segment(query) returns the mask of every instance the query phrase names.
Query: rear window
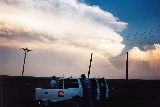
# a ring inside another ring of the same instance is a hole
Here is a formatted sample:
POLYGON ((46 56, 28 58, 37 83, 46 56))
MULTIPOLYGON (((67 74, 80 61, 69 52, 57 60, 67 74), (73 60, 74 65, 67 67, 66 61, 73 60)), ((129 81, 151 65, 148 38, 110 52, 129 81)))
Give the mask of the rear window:
MULTIPOLYGON (((64 86, 65 90, 67 88, 79 88, 78 80, 76 79, 64 79, 64 86)), ((63 87, 63 79, 60 79, 60 80, 57 85, 58 88, 62 89, 63 87)))

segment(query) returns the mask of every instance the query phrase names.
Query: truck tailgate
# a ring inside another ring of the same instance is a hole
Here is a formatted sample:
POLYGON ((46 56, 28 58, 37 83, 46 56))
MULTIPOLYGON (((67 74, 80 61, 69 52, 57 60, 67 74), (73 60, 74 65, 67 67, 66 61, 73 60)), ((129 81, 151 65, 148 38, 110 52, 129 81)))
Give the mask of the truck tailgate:
POLYGON ((47 101, 55 102, 63 100, 63 98, 58 96, 58 92, 63 90, 61 89, 50 89, 36 88, 35 92, 35 96, 36 100, 47 101))

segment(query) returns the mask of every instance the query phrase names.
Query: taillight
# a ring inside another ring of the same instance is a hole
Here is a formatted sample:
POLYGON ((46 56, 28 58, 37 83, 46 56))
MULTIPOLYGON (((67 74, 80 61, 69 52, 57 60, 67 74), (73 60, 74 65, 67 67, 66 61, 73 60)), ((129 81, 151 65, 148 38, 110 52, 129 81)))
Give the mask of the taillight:
POLYGON ((58 97, 64 97, 64 92, 63 91, 59 91, 58 93, 58 97))

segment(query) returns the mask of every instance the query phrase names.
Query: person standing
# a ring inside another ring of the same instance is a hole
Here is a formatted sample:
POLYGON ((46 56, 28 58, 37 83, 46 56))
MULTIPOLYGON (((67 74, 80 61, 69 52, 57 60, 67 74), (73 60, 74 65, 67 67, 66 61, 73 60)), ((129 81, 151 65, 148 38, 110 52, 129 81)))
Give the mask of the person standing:
POLYGON ((87 105, 87 107, 93 107, 93 103, 91 95, 91 84, 89 79, 87 78, 86 78, 85 74, 82 74, 81 76, 83 84, 84 84, 84 90, 83 88, 84 92, 84 98, 85 102, 87 105))
POLYGON ((51 80, 50 84, 52 88, 55 88, 56 84, 56 76, 52 76, 52 80, 51 80))

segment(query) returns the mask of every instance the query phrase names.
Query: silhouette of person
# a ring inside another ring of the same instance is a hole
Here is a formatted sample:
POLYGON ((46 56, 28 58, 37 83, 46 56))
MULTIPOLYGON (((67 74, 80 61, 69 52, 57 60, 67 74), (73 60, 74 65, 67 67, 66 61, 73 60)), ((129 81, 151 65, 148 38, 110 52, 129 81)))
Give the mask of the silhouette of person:
POLYGON ((107 89, 106 84, 105 80, 106 82, 105 78, 101 78, 100 81, 101 81, 100 84, 100 94, 101 92, 100 97, 101 101, 104 102, 106 98, 106 91, 107 89))
POLYGON ((55 88, 56 84, 56 76, 52 76, 52 80, 50 82, 51 87, 54 88, 55 88))
POLYGON ((82 74, 81 76, 82 80, 83 90, 84 94, 83 92, 85 102, 87 105, 87 107, 93 107, 93 103, 91 95, 91 84, 89 79, 87 78, 86 78, 85 74, 82 74))

